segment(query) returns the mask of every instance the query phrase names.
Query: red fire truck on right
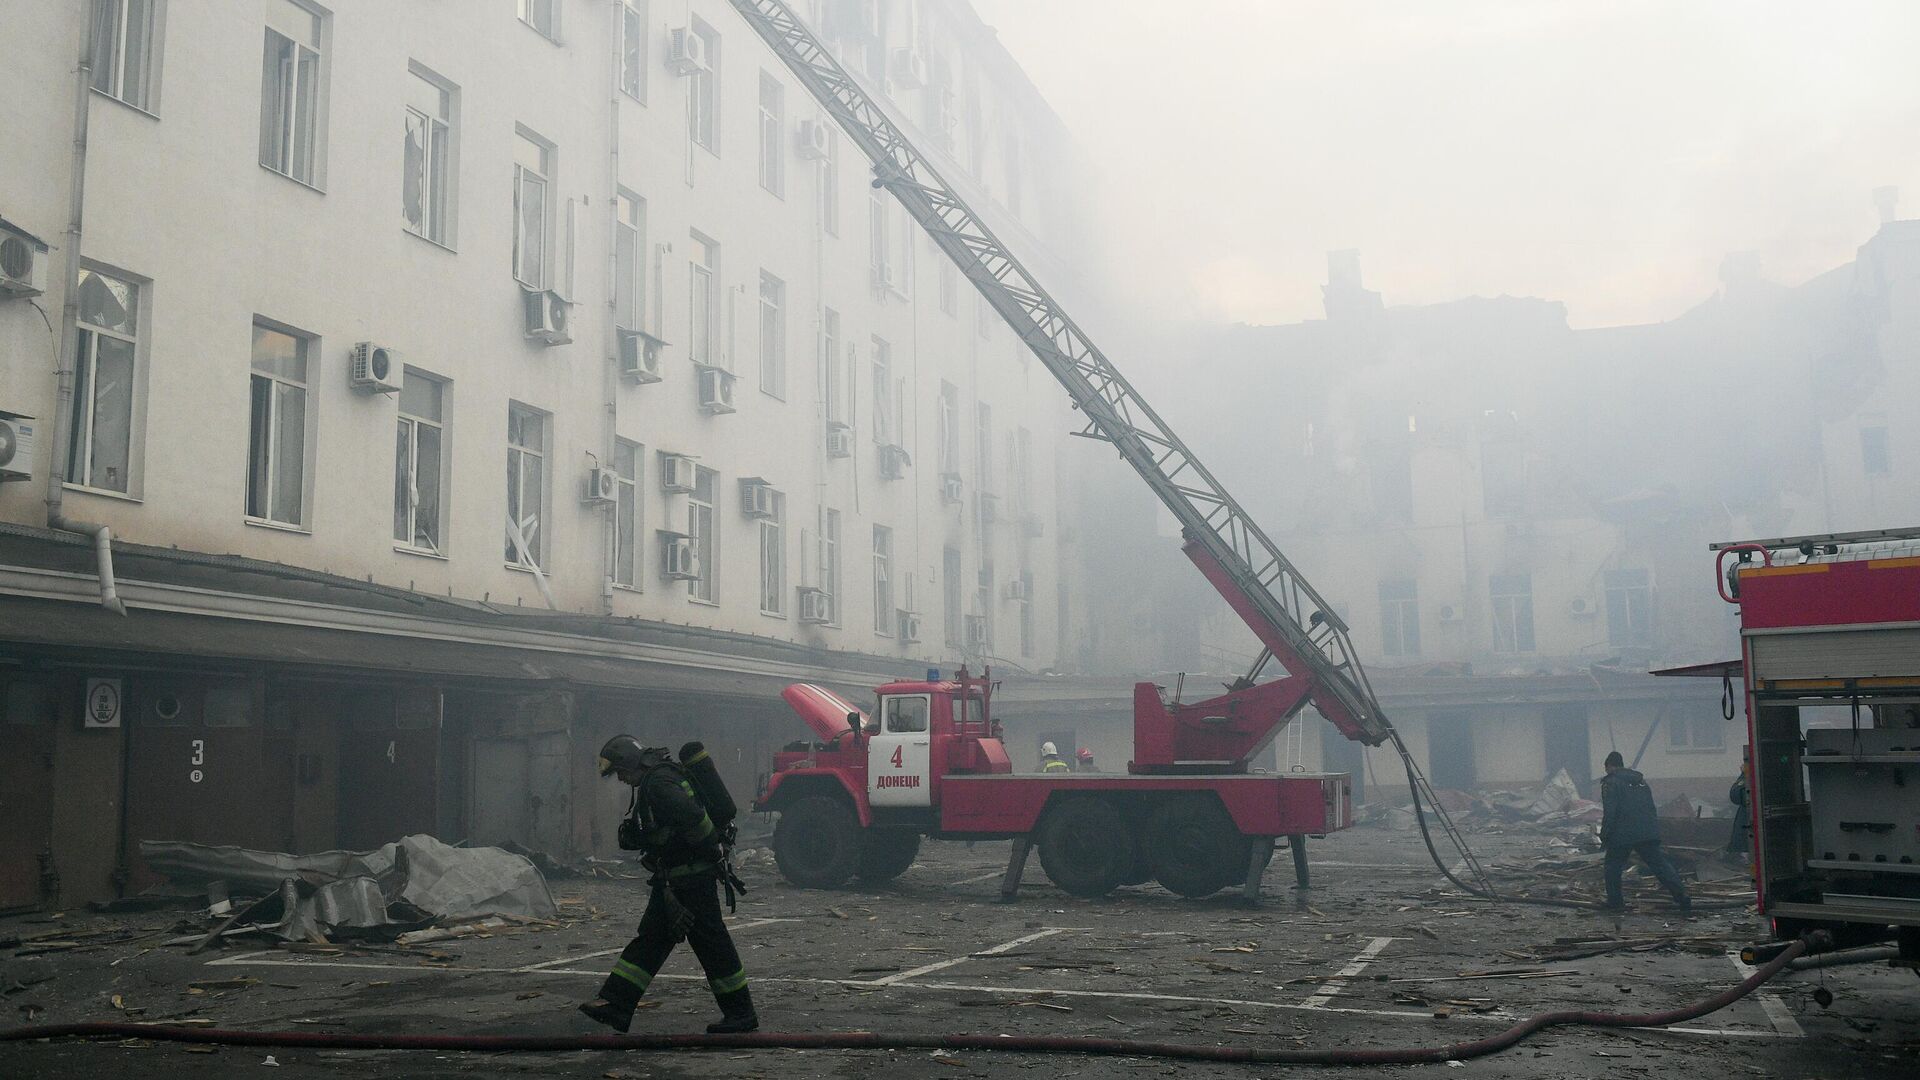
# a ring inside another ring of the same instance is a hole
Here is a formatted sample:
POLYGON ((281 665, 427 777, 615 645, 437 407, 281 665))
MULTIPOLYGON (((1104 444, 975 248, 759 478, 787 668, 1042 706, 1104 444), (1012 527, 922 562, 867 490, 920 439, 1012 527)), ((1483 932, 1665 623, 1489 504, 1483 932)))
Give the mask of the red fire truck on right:
POLYGON ((1824 931, 1835 947, 1897 941, 1900 962, 1920 968, 1920 528, 1715 544, 1721 598, 1739 607, 1741 660, 1686 670, 1743 679, 1747 719, 1754 864, 1759 909, 1778 939, 1789 940, 1824 931))

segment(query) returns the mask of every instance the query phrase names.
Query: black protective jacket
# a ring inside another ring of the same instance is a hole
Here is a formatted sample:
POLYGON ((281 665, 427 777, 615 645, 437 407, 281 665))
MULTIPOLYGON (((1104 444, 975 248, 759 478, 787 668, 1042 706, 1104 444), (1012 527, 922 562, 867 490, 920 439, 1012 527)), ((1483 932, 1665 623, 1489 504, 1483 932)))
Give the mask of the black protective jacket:
POLYGON ((1641 773, 1631 769, 1617 769, 1601 780, 1603 812, 1601 839, 1604 846, 1611 848, 1627 848, 1639 844, 1661 840, 1657 811, 1650 788, 1641 773))
POLYGON ((647 772, 635 788, 633 803, 623 833, 634 834, 649 866, 673 878, 715 871, 722 858, 718 833, 709 815, 683 774, 672 765, 662 765, 647 772))

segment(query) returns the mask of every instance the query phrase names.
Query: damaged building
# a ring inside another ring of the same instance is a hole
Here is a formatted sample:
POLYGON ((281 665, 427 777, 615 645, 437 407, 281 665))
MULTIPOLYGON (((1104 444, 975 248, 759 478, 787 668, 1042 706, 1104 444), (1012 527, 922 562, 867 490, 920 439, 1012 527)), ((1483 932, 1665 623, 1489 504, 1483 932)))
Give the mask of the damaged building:
MULTIPOLYGON (((725 3, 406 5, 260 0, 246 4, 29 5, 12 12, 0 55, 21 90, 0 101, 0 240, 5 276, 0 308, 0 720, 13 747, 0 758, 0 908, 112 896, 152 882, 137 853, 141 839, 228 843, 279 851, 369 848, 413 832, 573 855, 610 851, 623 793, 594 775, 594 749, 617 731, 667 745, 703 738, 736 791, 750 791, 775 748, 805 733, 778 697, 786 683, 815 680, 859 695, 888 679, 961 663, 1051 669, 1081 620, 1058 488, 1067 407, 1046 373, 886 193, 871 189, 866 160, 725 3)), ((1058 118, 966 3, 806 6, 847 67, 891 105, 948 174, 1056 278, 1086 231, 1066 193, 1079 164, 1058 118)))

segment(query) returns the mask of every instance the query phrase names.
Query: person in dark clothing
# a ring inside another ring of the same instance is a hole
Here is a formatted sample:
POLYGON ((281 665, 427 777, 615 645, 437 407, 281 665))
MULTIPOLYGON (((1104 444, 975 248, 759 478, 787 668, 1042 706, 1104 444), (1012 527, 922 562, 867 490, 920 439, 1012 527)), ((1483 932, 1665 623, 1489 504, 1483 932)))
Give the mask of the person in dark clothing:
POLYGON ((1748 767, 1743 761, 1741 774, 1729 789, 1728 797, 1734 808, 1733 828, 1724 849, 1725 854, 1737 856, 1750 853, 1751 818, 1748 767))
POLYGON ((723 1013, 720 1020, 707 1026, 708 1033, 751 1033, 759 1026, 742 963, 723 918, 718 892, 724 857, 718 830, 666 749, 641 747, 632 737, 623 735, 608 741, 599 754, 601 776, 614 775, 634 788, 633 801, 620 827, 620 847, 643 852, 643 864, 653 873, 650 898, 636 932, 600 988, 598 999, 579 1005, 580 1012, 605 1025, 626 1033, 641 997, 679 940, 687 940, 708 977, 708 983, 723 1013))
POLYGON ((1613 911, 1625 910, 1621 880, 1629 857, 1636 854, 1669 892, 1683 915, 1691 913, 1691 903, 1677 872, 1662 851, 1658 818, 1651 791, 1641 773, 1625 767, 1623 756, 1615 750, 1604 760, 1606 775, 1601 782, 1603 813, 1600 837, 1605 850, 1604 867, 1607 895, 1606 908, 1613 911))

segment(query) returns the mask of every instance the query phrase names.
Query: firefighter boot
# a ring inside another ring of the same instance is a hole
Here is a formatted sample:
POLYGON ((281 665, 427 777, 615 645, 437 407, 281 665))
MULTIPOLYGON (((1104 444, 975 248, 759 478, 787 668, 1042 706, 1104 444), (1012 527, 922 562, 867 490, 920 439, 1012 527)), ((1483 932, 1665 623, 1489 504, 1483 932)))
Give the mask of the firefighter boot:
POLYGON ((635 1008, 631 1005, 625 1006, 601 998, 578 1005, 579 1011, 595 1021, 624 1034, 629 1031, 635 1008))
POLYGON ((759 1025, 757 1014, 753 1005, 749 989, 744 986, 737 990, 714 995, 722 1011, 722 1018, 706 1027, 708 1034, 746 1033, 756 1031, 759 1025))

